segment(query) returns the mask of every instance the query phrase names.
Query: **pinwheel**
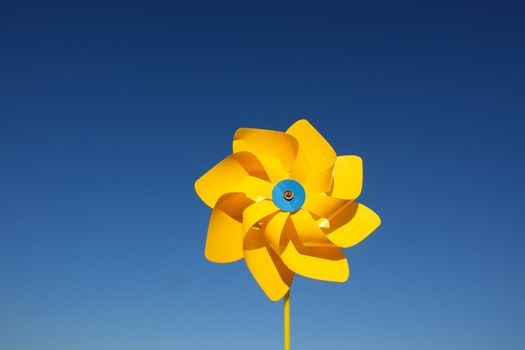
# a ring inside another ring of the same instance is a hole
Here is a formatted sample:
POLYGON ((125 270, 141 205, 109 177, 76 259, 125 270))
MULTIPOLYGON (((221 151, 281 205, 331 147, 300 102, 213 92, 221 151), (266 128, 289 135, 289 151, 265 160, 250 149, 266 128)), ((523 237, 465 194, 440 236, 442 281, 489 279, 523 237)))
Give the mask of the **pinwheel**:
POLYGON ((199 197, 212 209, 204 252, 207 259, 217 263, 230 263, 244 258, 248 268, 260 287, 271 300, 276 301, 285 298, 285 349, 289 347, 289 291, 295 274, 324 281, 343 282, 349 278, 349 266, 342 249, 358 244, 380 225, 380 218, 371 209, 355 201, 362 191, 362 159, 356 155, 338 156, 331 146, 309 122, 303 119, 296 122, 285 132, 247 128, 241 128, 236 131, 233 142, 233 153, 220 162, 195 182, 195 189, 199 197))

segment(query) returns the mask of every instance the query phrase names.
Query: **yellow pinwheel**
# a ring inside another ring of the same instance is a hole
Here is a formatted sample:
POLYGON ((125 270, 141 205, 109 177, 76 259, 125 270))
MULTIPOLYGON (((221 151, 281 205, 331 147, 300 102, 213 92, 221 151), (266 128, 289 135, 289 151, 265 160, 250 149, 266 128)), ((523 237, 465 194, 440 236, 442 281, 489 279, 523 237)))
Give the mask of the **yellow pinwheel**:
POLYGON ((348 262, 341 248, 350 247, 360 242, 380 225, 380 219, 371 209, 354 201, 359 196, 362 186, 362 159, 357 156, 338 156, 331 146, 307 120, 299 120, 285 132, 259 129, 243 128, 236 130, 233 142, 233 152, 195 182, 195 189, 200 198, 213 209, 210 218, 205 249, 205 255, 208 260, 219 263, 229 263, 243 258, 256 281, 270 299, 276 302, 288 293, 295 274, 326 281, 343 282, 349 278, 348 262))

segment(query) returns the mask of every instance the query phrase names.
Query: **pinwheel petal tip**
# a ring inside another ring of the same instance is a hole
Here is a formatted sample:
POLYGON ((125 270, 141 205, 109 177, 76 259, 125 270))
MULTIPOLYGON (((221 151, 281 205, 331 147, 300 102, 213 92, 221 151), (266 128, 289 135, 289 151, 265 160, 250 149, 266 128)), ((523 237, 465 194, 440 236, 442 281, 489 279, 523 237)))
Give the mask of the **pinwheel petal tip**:
POLYGON ((211 208, 213 207, 213 203, 211 203, 211 201, 207 199, 206 190, 202 184, 202 179, 204 175, 203 176, 196 180, 194 184, 194 189, 197 195, 205 204, 211 208))
POLYGON ((351 155, 345 155, 337 157, 333 171, 333 178, 332 187, 330 195, 337 198, 350 200, 354 200, 361 194, 363 179, 363 167, 362 160, 359 156, 351 155))

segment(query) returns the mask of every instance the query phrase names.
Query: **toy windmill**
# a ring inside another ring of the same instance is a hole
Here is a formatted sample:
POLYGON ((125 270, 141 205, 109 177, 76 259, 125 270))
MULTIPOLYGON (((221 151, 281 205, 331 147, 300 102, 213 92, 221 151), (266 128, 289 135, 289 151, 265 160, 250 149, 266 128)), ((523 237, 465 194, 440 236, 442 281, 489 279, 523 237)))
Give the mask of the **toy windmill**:
POLYGON ((380 219, 371 209, 354 201, 359 196, 362 186, 362 159, 357 156, 338 156, 331 146, 309 122, 303 119, 296 122, 285 132, 259 129, 243 128, 236 130, 233 142, 233 153, 220 162, 195 182, 195 189, 199 197, 212 209, 204 254, 209 261, 220 263, 229 263, 243 258, 256 281, 269 298, 274 301, 284 298, 284 350, 290 350, 290 288, 295 274, 324 281, 343 282, 349 278, 348 262, 341 248, 348 248, 360 242, 380 225, 380 219))

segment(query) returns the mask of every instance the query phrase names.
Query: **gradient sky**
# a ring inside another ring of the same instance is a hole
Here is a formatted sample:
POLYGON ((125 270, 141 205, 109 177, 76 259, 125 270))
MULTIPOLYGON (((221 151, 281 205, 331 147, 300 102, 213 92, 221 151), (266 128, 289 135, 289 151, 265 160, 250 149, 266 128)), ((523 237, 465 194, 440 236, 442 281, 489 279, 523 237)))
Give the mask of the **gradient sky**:
POLYGON ((282 345, 282 304, 269 301, 249 273, 243 261, 224 265, 207 262, 203 255, 209 209, 194 195, 193 181, 230 152, 233 133, 239 126, 283 130, 300 117, 309 119, 340 154, 357 154, 364 158, 365 178, 361 201, 380 213, 383 225, 363 243, 346 251, 353 274, 345 285, 296 278, 292 291, 292 349, 428 350, 441 349, 525 349, 525 126, 525 6, 518 1, 461 1, 257 2, 155 2, 151 1, 47 2, 4 1, 0 6, 0 350, 65 350, 280 349, 282 345))

